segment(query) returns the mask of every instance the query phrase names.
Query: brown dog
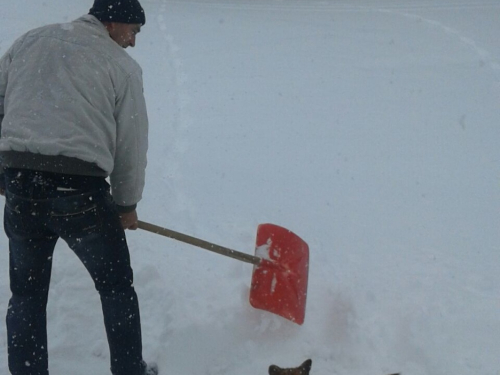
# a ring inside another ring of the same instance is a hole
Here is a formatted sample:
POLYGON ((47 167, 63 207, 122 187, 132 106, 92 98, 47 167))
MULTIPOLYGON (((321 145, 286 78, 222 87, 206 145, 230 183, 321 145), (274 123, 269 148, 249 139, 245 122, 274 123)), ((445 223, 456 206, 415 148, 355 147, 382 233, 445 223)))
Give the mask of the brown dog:
MULTIPOLYGON (((310 369, 311 369, 312 361, 311 359, 308 359, 298 367, 294 368, 281 368, 275 365, 271 365, 269 368, 269 375, 309 375, 310 369)), ((394 373, 396 374, 390 374, 393 375, 401 375, 398 373, 394 373)))

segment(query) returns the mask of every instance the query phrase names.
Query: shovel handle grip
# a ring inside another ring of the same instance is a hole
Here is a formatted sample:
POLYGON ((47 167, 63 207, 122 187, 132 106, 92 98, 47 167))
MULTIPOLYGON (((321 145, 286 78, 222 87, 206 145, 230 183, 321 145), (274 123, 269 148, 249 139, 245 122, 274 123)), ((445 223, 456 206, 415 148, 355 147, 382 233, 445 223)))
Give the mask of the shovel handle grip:
POLYGON ((146 222, 138 220, 138 228, 186 243, 235 259, 248 263, 256 265, 260 265, 261 258, 244 253, 235 250, 211 243, 207 241, 181 233, 146 222))

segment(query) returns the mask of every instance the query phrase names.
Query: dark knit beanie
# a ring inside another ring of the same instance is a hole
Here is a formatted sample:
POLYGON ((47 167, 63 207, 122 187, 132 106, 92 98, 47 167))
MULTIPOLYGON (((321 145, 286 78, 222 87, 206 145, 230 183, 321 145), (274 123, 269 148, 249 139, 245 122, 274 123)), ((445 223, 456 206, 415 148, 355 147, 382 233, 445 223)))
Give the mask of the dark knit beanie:
POLYGON ((93 6, 88 13, 92 15, 102 22, 113 22, 131 24, 139 24, 144 25, 146 21, 144 11, 138 0, 95 0, 93 6))

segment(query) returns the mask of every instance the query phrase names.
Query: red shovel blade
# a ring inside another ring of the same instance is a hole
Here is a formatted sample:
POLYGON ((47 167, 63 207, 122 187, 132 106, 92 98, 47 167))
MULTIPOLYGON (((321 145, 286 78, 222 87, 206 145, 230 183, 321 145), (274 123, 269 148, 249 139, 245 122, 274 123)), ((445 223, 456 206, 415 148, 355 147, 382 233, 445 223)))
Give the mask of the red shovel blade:
POLYGON ((262 224, 258 227, 256 243, 256 256, 263 258, 259 265, 254 266, 250 295, 250 303, 253 307, 274 313, 300 325, 304 323, 306 303, 308 278, 309 252, 308 245, 299 237, 287 229, 271 224, 262 224))

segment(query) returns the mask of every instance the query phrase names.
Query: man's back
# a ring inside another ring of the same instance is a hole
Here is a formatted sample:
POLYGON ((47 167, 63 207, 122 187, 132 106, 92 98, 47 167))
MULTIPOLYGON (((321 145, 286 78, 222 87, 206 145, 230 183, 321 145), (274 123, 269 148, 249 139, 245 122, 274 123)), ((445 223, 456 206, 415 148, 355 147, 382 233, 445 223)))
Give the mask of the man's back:
MULTIPOLYGON (((106 177, 114 171, 120 174, 122 180, 143 181, 147 143, 143 129, 147 130, 147 120, 146 109, 142 93, 142 73, 138 64, 116 43, 112 40, 103 24, 92 16, 86 15, 71 23, 51 25, 30 31, 17 41, 9 51, 8 83, 5 94, 5 117, 2 123, 2 138, 0 142, 0 152, 8 152, 3 158, 9 163, 9 151, 73 158, 96 165, 106 177), (117 143, 120 133, 135 133, 138 153, 128 156, 139 161, 137 170, 115 170, 115 151, 121 146, 117 143), (130 120, 133 115, 137 117, 138 124, 130 120), (119 121, 122 117, 128 121, 119 121)), ((121 204, 127 205, 138 198, 117 196, 121 204)))

